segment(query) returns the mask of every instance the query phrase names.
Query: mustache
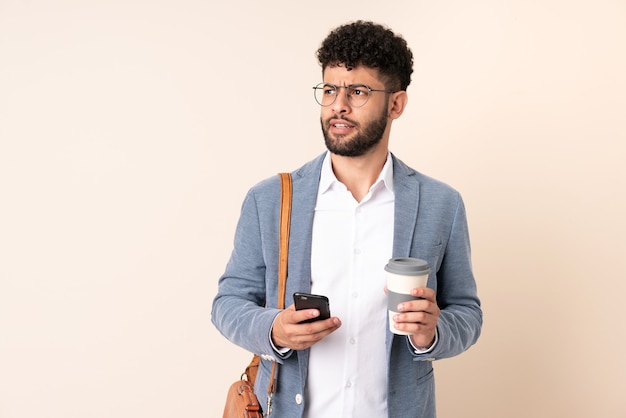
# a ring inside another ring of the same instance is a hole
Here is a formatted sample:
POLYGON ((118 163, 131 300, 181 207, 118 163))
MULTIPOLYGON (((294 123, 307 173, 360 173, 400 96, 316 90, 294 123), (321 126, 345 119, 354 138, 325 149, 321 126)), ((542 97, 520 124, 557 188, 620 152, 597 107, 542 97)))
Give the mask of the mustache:
POLYGON ((358 126, 358 123, 344 116, 342 116, 336 115, 338 116, 333 116, 325 119, 323 120, 324 124, 325 125, 323 126, 330 127, 330 121, 333 120, 341 120, 345 121, 354 126, 358 126))

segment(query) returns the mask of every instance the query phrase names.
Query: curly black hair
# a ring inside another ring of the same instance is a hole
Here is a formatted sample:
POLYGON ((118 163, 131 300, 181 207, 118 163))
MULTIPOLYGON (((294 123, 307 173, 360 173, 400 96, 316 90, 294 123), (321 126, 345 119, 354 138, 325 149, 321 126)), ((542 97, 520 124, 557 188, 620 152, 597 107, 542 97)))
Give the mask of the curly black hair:
POLYGON ((413 55, 406 42, 401 36, 395 34, 387 27, 368 21, 360 20, 341 26, 331 31, 323 42, 317 52, 317 57, 323 71, 329 66, 345 65, 348 69, 360 65, 372 68, 377 68, 385 83, 387 89, 398 90, 406 90, 410 83, 413 70, 413 55))

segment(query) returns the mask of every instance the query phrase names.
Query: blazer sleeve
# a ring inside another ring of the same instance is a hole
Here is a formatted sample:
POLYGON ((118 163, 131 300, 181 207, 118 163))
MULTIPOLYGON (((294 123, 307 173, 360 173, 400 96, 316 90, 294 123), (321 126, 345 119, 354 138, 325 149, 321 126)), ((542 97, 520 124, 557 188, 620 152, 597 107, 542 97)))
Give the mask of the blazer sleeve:
POLYGON ((441 311, 437 326, 438 340, 432 351, 424 354, 418 354, 415 360, 448 358, 462 353, 475 343, 479 337, 482 325, 482 312, 479 299, 477 295, 477 288, 471 265, 471 252, 469 235, 465 209, 461 196, 457 193, 457 201, 447 239, 441 250, 441 263, 436 273, 437 299, 438 305, 441 311))
MULTIPOLYGON (((280 311, 275 307, 277 298, 276 287, 278 248, 278 206, 271 203, 279 200, 269 192, 264 192, 262 188, 254 188, 249 191, 244 200, 236 229, 233 250, 224 272, 218 283, 218 291, 212 303, 211 319, 216 328, 231 342, 253 353, 274 353, 270 340, 270 330, 275 317, 280 311), (267 277, 273 277, 271 286, 267 286, 267 277)), ((279 189, 277 185, 268 190, 279 189)))

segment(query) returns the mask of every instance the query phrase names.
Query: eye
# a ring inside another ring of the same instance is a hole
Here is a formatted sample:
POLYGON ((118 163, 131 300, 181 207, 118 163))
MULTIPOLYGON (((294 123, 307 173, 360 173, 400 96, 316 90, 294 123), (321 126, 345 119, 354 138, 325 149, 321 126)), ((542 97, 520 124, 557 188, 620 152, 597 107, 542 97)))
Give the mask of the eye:
POLYGON ((363 85, 354 85, 349 87, 349 93, 351 96, 362 97, 367 97, 369 91, 367 87, 363 85))
POLYGON ((323 88, 323 94, 325 95, 329 95, 329 96, 337 94, 336 93, 336 86, 330 85, 324 85, 323 88))

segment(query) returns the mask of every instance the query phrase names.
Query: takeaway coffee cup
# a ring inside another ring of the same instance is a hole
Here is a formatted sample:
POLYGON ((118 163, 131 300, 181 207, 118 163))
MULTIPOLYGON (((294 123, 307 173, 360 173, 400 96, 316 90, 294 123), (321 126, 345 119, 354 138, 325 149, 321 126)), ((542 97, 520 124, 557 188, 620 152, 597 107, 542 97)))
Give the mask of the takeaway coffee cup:
POLYGON ((394 327, 393 317, 397 313, 397 307, 400 303, 420 298, 411 295, 410 292, 413 288, 420 287, 426 287, 430 269, 428 264, 425 260, 408 257, 391 258, 385 267, 387 283, 388 310, 390 331, 399 335, 411 335, 411 333, 398 330, 394 327))

